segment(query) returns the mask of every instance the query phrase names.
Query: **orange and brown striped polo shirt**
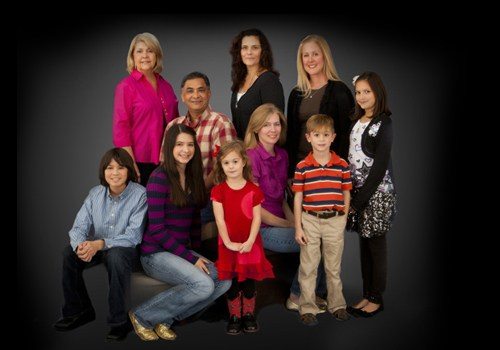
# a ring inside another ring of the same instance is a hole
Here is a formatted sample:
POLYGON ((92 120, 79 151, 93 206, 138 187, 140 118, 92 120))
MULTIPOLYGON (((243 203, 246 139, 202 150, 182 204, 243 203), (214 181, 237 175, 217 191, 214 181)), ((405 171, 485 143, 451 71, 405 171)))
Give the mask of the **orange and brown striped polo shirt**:
POLYGON ((295 192, 303 192, 303 201, 302 206, 304 210, 314 211, 333 210, 344 211, 344 200, 343 191, 352 189, 350 170, 346 161, 338 156, 335 152, 331 151, 331 156, 329 162, 324 165, 319 164, 315 159, 312 152, 303 160, 297 164, 294 177, 292 189, 295 192))

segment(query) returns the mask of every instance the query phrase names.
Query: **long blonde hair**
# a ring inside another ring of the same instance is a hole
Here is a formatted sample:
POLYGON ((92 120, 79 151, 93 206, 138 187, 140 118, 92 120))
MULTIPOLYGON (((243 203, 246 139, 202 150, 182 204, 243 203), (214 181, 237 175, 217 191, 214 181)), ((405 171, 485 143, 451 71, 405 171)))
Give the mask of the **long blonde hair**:
POLYGON ((132 72, 135 66, 133 55, 136 45, 140 42, 142 42, 150 49, 156 54, 156 63, 153 71, 157 73, 161 73, 163 69, 163 52, 160 44, 157 38, 151 33, 145 32, 146 33, 137 34, 132 40, 129 49, 127 57, 127 70, 130 74, 132 72))
POLYGON ((280 137, 278 141, 278 145, 283 145, 286 140, 286 128, 287 126, 285 117, 282 111, 272 103, 265 103, 254 110, 250 118, 247 128, 244 140, 244 144, 247 149, 254 148, 256 147, 259 141, 258 138, 258 133, 262 128, 271 114, 278 114, 280 120, 281 126, 281 130, 280 137))
POLYGON ((304 44, 311 42, 315 43, 319 46, 324 58, 324 63, 323 70, 328 80, 341 81, 336 69, 330 48, 326 40, 321 36, 315 34, 311 34, 302 39, 299 45, 297 53, 297 59, 296 63, 298 76, 297 81, 297 89, 303 93, 304 97, 308 97, 311 93, 311 86, 308 73, 304 70, 302 59, 302 52, 304 44))

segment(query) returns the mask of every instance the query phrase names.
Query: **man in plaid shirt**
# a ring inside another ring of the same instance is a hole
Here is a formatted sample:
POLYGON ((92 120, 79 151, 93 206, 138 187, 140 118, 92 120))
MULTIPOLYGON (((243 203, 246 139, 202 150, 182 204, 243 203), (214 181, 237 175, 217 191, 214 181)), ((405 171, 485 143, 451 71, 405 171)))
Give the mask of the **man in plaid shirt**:
MULTIPOLYGON (((186 104, 188 111, 186 116, 181 116, 171 121, 167 126, 165 132, 173 125, 178 124, 183 124, 194 129, 197 136, 197 141, 200 148, 204 171, 204 179, 208 190, 213 186, 213 176, 212 172, 215 162, 217 153, 222 145, 236 138, 236 131, 232 123, 227 116, 221 113, 213 111, 209 105, 211 95, 209 78, 204 74, 199 72, 191 72, 184 77, 181 84, 181 93, 182 101, 186 104)), ((214 219, 211 203, 202 211, 202 224, 214 221, 214 219)))

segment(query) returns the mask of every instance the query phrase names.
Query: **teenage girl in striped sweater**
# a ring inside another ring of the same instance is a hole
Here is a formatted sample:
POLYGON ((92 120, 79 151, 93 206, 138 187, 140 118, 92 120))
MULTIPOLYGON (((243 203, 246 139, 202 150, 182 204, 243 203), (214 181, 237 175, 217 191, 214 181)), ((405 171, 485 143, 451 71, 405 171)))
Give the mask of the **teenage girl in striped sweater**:
POLYGON ((146 341, 159 339, 172 340, 177 337, 171 327, 174 320, 181 320, 206 307, 230 288, 230 281, 218 281, 217 271, 213 263, 199 254, 195 250, 200 247, 201 241, 200 209, 206 205, 207 195, 204 183, 200 149, 196 141, 196 134, 192 128, 181 124, 171 127, 167 132, 162 151, 164 161, 151 175, 147 185, 148 216, 149 222, 141 246, 141 263, 147 275, 169 284, 170 288, 158 294, 129 313, 135 331, 140 338, 146 341))

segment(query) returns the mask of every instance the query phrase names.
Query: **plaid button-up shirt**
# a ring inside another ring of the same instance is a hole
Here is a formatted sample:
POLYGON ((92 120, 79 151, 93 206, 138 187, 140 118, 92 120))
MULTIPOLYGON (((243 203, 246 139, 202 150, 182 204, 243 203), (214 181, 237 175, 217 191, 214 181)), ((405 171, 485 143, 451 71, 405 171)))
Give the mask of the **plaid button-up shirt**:
POLYGON ((200 118, 196 119, 195 121, 191 121, 189 115, 179 117, 171 121, 167 126, 166 131, 173 125, 178 124, 183 124, 192 128, 195 130, 197 137, 197 141, 200 148, 204 171, 204 179, 210 174, 214 167, 216 154, 222 145, 235 139, 236 139, 236 131, 232 123, 227 116, 221 113, 213 111, 208 107, 202 114, 200 118))

